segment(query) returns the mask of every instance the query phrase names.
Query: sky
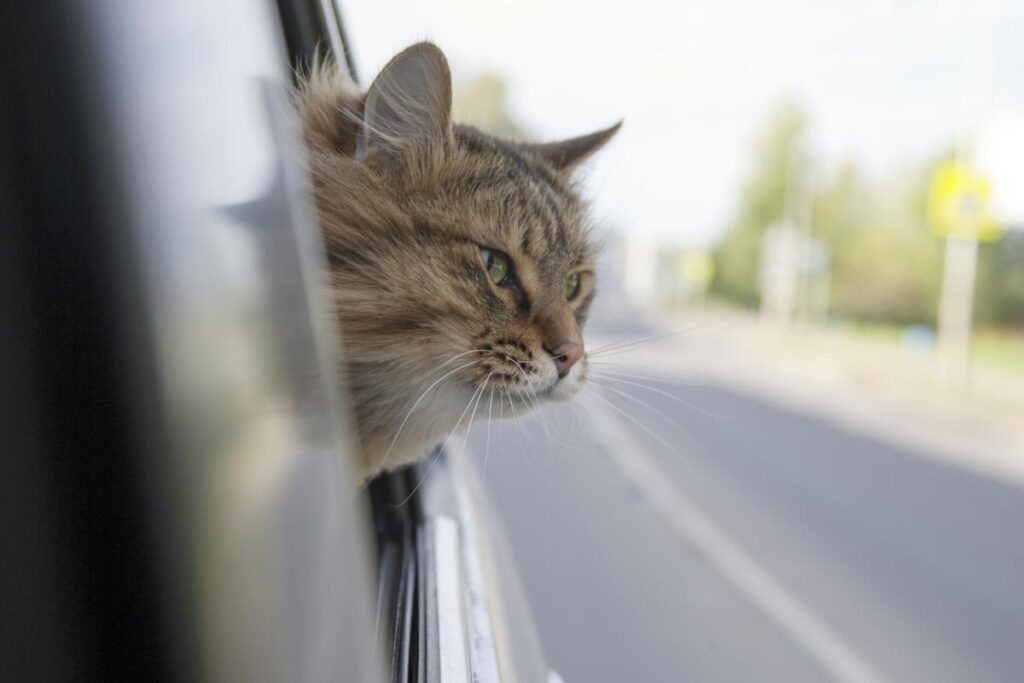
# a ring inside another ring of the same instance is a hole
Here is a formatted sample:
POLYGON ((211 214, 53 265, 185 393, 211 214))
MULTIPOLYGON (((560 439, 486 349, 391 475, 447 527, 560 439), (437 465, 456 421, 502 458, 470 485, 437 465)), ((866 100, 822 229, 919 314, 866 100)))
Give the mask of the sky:
POLYGON ((797 102, 809 117, 815 169, 822 183, 843 162, 853 161, 876 177, 923 162, 965 140, 995 113, 1024 111, 1024 3, 1007 0, 800 1, 718 0, 712 2, 632 0, 625 2, 533 0, 339 0, 362 80, 368 81, 394 53, 417 40, 432 39, 448 54, 456 86, 487 70, 507 80, 512 114, 538 139, 550 140, 582 134, 624 119, 621 135, 588 168, 587 192, 601 224, 679 246, 711 246, 735 212, 740 189, 752 166, 752 145, 772 108, 783 100, 797 102))

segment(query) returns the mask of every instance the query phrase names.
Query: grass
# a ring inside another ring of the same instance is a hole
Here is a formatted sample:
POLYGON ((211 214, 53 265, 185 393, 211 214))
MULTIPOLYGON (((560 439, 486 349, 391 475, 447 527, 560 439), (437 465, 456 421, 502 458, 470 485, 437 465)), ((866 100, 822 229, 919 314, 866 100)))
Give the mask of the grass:
POLYGON ((1024 331, 982 330, 975 334, 972 350, 972 359, 978 366, 1024 374, 1024 331))
MULTIPOLYGON (((1024 330, 984 329, 975 332, 971 353, 973 363, 978 367, 999 371, 1024 374, 1024 330)), ((893 346, 899 346, 903 333, 906 328, 894 325, 868 324, 859 323, 847 325, 833 329, 870 342, 893 346)))

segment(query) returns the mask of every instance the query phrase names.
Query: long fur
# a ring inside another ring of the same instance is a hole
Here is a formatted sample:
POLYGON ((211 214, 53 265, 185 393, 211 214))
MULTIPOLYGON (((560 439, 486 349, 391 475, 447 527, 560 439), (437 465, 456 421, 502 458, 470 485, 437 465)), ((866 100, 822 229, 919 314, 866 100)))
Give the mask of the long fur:
POLYGON ((511 403, 514 411, 523 412, 542 398, 565 398, 586 378, 585 359, 570 378, 559 383, 551 350, 565 340, 582 345, 582 329, 594 291, 593 266, 595 251, 587 229, 586 208, 571 180, 571 165, 611 137, 612 129, 586 149, 562 148, 552 164, 550 149, 510 143, 449 121, 450 81, 439 49, 422 43, 397 56, 365 94, 355 87, 343 72, 321 63, 312 68, 299 91, 297 101, 303 124, 320 223, 329 261, 334 308, 342 333, 342 366, 354 409, 361 451, 360 472, 364 478, 418 459, 455 429, 472 400, 511 403), (512 258, 514 285, 497 286, 489 280, 481 259, 481 248, 500 250, 512 258), (571 272, 582 272, 583 289, 573 301, 566 300, 566 277, 571 272), (408 82, 411 68, 424 69, 425 82, 408 82), (363 118, 370 96, 375 113, 363 118), (426 92, 426 88, 446 88, 448 93, 426 92), (576 155, 565 164, 566 149, 576 155))

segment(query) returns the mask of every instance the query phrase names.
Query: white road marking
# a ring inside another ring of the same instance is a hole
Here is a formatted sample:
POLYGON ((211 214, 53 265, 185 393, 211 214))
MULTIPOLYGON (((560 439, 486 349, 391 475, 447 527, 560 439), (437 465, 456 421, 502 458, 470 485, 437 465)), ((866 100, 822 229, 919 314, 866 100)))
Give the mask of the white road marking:
POLYGON ((595 429, 603 440, 613 460, 629 481, 643 493, 662 515, 681 539, 701 552, 718 571, 782 629, 836 681, 855 683, 882 683, 886 679, 838 633, 819 618, 793 594, 777 581, 691 501, 671 484, 671 479, 620 422, 618 417, 603 406, 592 404, 589 411, 595 429))

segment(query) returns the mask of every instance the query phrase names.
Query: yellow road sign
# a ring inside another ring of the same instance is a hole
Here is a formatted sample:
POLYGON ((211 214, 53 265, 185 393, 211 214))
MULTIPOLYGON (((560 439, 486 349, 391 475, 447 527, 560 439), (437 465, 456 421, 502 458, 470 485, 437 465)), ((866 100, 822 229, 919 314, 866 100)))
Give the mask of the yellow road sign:
POLYGON ((964 238, 987 242, 1000 240, 1004 230, 995 220, 991 212, 989 182, 966 165, 955 162, 947 162, 938 169, 932 178, 928 204, 929 219, 934 231, 944 238, 964 238))

